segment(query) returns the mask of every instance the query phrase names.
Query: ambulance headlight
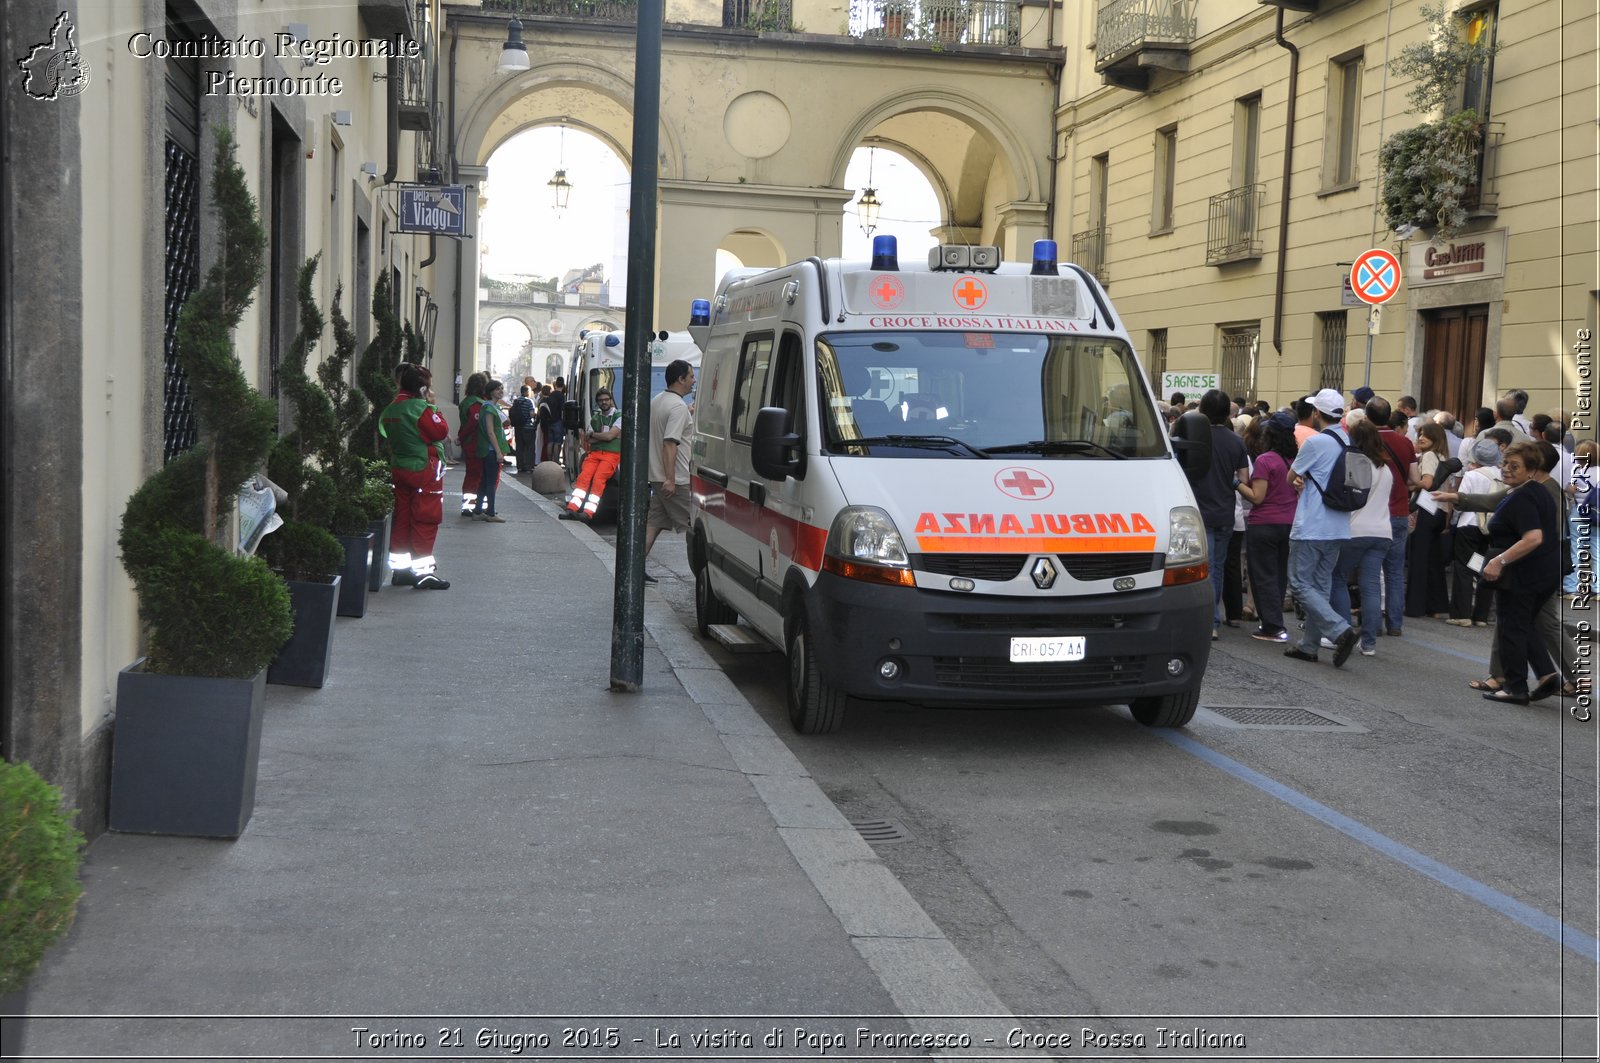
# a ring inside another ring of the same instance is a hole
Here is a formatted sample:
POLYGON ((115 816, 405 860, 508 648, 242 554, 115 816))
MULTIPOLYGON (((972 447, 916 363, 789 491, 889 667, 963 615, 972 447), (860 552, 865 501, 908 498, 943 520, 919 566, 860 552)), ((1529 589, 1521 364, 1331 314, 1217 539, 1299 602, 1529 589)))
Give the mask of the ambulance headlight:
POLYGON ((825 570, 850 578, 903 585, 915 585, 901 534, 888 514, 877 507, 851 506, 844 509, 837 515, 829 532, 823 566, 825 570))
POLYGON ((1198 582, 1209 578, 1207 536, 1201 515, 1195 507, 1175 507, 1170 511, 1168 546, 1165 562, 1164 584, 1168 586, 1198 582))

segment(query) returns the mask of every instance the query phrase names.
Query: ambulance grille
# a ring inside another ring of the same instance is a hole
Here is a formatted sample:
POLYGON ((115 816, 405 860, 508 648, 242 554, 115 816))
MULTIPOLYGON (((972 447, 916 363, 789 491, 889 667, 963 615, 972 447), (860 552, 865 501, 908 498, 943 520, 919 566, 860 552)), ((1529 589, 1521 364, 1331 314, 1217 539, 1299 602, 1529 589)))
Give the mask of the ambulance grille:
POLYGON ((1138 614, 1131 616, 1119 614, 1023 614, 936 613, 927 615, 929 631, 998 631, 1012 633, 1069 634, 1085 630, 1152 630, 1159 622, 1159 614, 1138 614))
POLYGON ((1066 571, 1077 581, 1090 581, 1109 579, 1152 571, 1158 567, 1161 555, 1149 553, 1125 553, 1121 554, 1063 554, 1058 556, 1066 571))
POLYGON ((939 554, 922 554, 914 566, 929 572, 955 577, 992 581, 1009 581, 1017 576, 1028 558, 1025 554, 939 554))
POLYGON ((934 657, 935 681, 941 686, 949 688, 980 688, 1023 691, 1064 691, 1138 685, 1142 683, 1144 658, 1137 656, 1112 656, 1088 661, 1054 664, 1017 664, 1001 658, 975 657, 934 657))

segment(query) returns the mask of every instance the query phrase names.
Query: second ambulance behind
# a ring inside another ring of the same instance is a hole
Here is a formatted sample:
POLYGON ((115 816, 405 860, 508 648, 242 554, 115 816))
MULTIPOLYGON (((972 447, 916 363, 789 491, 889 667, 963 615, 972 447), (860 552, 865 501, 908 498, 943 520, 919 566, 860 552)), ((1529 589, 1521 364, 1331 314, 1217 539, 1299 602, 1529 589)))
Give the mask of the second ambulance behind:
POLYGON ((796 730, 819 734, 839 727, 848 697, 965 706, 1124 704, 1147 726, 1183 726, 1194 714, 1210 649, 1212 597, 1204 528, 1185 472, 1209 465, 1209 428, 1185 418, 1176 454, 1124 326, 1099 284, 1082 269, 1056 263, 1053 243, 1040 241, 1032 264, 1001 264, 997 247, 944 247, 932 250, 928 267, 900 265, 891 236, 877 238, 872 264, 814 259, 769 271, 740 271, 724 279, 707 320, 690 325, 705 354, 699 377, 693 483, 697 505, 688 540, 700 632, 740 617, 788 654, 788 709, 796 730))

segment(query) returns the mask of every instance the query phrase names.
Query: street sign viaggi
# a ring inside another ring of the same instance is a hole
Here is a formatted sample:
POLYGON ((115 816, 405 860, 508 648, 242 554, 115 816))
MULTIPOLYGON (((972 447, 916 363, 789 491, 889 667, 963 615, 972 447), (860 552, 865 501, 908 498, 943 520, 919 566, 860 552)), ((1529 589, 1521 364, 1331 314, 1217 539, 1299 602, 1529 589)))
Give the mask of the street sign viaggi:
POLYGON ((399 232, 435 233, 440 235, 463 236, 465 231, 465 187, 460 185, 440 186, 426 186, 412 185, 399 188, 399 232))
POLYGON ((1356 258, 1351 267, 1350 278, 1352 288, 1360 300, 1371 305, 1380 305, 1390 300, 1398 291, 1401 281, 1401 268, 1397 258, 1390 252, 1380 247, 1364 252, 1356 258))

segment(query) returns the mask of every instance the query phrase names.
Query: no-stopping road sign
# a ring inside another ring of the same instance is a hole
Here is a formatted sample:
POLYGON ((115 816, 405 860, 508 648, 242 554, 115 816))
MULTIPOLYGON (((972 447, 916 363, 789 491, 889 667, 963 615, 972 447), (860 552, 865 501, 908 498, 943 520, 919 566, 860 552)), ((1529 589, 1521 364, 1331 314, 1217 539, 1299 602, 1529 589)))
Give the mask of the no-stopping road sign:
POLYGON ((1362 253, 1353 262, 1350 275, 1352 288, 1359 299, 1368 304, 1379 305, 1387 302, 1395 295, 1401 285, 1401 267, 1396 257, 1387 250, 1376 248, 1362 253))

